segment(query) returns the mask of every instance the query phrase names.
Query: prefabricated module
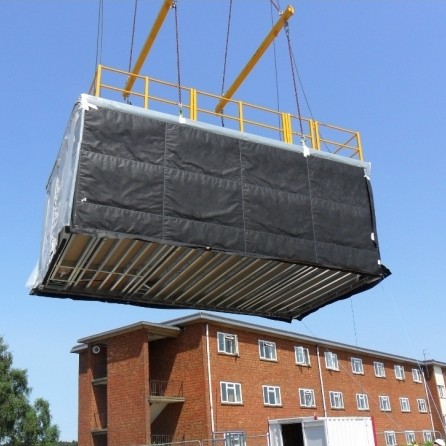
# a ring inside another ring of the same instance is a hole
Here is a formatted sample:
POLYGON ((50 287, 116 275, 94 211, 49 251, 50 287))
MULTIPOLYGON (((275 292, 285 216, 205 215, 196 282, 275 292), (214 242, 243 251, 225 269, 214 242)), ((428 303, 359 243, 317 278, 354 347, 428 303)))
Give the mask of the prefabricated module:
POLYGON ((31 290, 34 295, 121 303, 160 308, 189 308, 247 314, 285 320, 300 319, 326 305, 373 287, 390 273, 381 263, 368 163, 363 161, 359 134, 289 113, 275 111, 257 107, 232 98, 232 94, 214 95, 129 72, 99 66, 89 94, 82 94, 74 106, 58 156, 48 183, 44 234, 38 268, 31 290), (179 89, 183 92, 181 105, 164 96, 156 87, 179 89), (132 105, 116 98, 118 93, 132 98, 132 105), (218 126, 219 118, 234 125, 218 126))

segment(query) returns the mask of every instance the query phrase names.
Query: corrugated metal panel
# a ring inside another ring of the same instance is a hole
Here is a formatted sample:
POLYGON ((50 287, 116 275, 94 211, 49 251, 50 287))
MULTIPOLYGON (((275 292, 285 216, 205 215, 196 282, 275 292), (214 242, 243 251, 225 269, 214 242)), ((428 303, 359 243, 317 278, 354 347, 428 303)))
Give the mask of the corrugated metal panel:
POLYGON ((354 292, 369 282, 379 278, 348 272, 331 270, 302 264, 235 255, 209 250, 161 244, 138 240, 105 238, 66 233, 60 241, 58 251, 54 257, 47 274, 41 286, 34 290, 34 294, 111 301, 154 307, 194 308, 248 314, 289 320, 295 318, 301 318, 324 305, 354 292))

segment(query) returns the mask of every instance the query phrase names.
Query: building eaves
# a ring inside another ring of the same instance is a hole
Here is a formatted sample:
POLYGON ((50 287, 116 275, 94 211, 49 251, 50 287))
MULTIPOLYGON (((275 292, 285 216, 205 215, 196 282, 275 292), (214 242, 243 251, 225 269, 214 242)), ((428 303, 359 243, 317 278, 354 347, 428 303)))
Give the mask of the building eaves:
POLYGON ((180 332, 180 328, 163 324, 150 323, 141 321, 136 323, 90 336, 78 340, 79 343, 86 344, 97 342, 104 342, 113 337, 138 330, 142 329, 146 331, 148 335, 159 337, 168 337, 175 338, 180 332))
MULTIPOLYGON (((230 327, 239 328, 253 332, 265 334, 269 334, 276 337, 309 343, 327 348, 336 349, 347 351, 357 354, 362 354, 370 356, 390 359, 394 361, 408 362, 417 365, 425 365, 426 362, 411 358, 370 349, 364 348, 329 340, 314 337, 288 331, 232 319, 204 312, 198 312, 193 314, 164 322, 164 324, 177 326, 181 327, 201 322, 215 323, 225 327, 230 327)), ((444 364, 434 360, 434 363, 438 365, 444 364)))

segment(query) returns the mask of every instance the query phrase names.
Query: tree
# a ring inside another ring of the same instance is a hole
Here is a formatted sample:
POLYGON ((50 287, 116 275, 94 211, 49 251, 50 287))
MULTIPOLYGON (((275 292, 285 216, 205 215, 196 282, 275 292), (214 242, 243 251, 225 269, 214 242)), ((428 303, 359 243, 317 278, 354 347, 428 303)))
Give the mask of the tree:
POLYGON ((29 400, 31 389, 28 385, 27 370, 12 368, 13 357, 1 336, 0 339, 0 445, 9 446, 56 446, 59 438, 59 430, 57 426, 51 424, 51 416, 48 402, 40 397, 32 405, 29 400))

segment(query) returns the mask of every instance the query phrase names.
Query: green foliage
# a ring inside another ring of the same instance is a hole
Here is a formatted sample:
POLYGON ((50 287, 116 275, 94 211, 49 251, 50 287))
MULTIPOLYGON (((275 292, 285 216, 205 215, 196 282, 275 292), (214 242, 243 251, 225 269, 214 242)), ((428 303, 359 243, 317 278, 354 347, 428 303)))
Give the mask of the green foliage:
POLYGON ((40 397, 31 405, 29 398, 31 390, 28 383, 26 370, 12 368, 13 357, 1 336, 0 339, 0 446, 56 446, 59 438, 59 430, 57 426, 51 424, 51 416, 48 402, 40 397))

